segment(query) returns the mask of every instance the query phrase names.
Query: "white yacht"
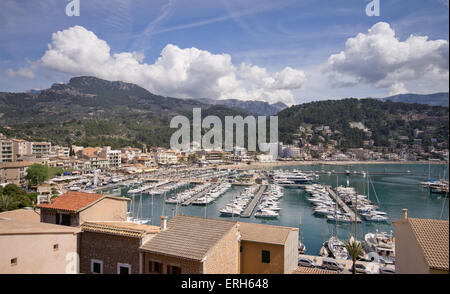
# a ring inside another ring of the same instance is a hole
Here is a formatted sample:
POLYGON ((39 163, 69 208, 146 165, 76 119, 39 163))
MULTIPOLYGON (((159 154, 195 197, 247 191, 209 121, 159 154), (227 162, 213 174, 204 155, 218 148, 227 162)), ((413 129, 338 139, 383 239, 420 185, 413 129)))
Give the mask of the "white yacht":
POLYGON ((376 233, 370 233, 366 234, 364 238, 366 243, 366 248, 372 252, 376 252, 380 256, 384 257, 385 261, 393 262, 395 259, 395 241, 392 235, 392 230, 389 235, 385 232, 379 233, 377 229, 376 233))
POLYGON ((341 259, 345 260, 348 259, 348 252, 344 245, 342 241, 340 241, 337 237, 333 236, 329 239, 328 243, 328 247, 332 254, 336 259, 341 259))
POLYGON ((279 217, 279 213, 270 209, 261 209, 261 210, 255 213, 255 217, 260 218, 277 218, 279 217))

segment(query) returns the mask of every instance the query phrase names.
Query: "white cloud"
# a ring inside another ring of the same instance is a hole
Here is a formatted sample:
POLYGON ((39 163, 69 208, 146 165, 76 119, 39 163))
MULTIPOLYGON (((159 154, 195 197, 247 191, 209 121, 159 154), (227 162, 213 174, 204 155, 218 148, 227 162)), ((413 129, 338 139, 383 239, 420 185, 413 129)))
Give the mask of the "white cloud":
MULTIPOLYGON (((219 99, 232 98, 246 100, 258 99, 274 103, 280 101, 290 105, 295 102, 291 90, 301 89, 306 81, 306 77, 303 71, 287 67, 271 76, 266 69, 248 64, 233 65, 230 54, 215 54, 195 48, 182 49, 169 43, 162 51, 155 63, 149 64, 143 62, 144 56, 135 52, 124 52, 111 54, 109 45, 105 41, 100 39, 92 32, 80 26, 75 26, 52 34, 52 41, 44 55, 34 64, 51 70, 72 75, 90 75, 109 80, 119 80, 137 84, 156 94, 185 98, 204 98, 219 99)), ((23 69, 9 71, 10 76, 19 75, 20 71, 24 77, 37 68, 28 68, 29 72, 23 69)))
POLYGON ((449 42, 445 40, 428 40, 428 36, 418 36, 412 35, 404 41, 400 41, 395 35, 395 31, 386 22, 379 22, 370 28, 367 34, 360 33, 355 37, 348 39, 345 45, 345 50, 329 57, 324 69, 333 85, 339 87, 347 87, 362 83, 381 88, 390 88, 398 90, 404 89, 404 82, 419 80, 442 81, 448 80, 449 74, 449 42))
POLYGON ((396 82, 391 86, 389 94, 391 96, 395 95, 404 94, 408 93, 408 91, 405 86, 404 83, 400 82, 396 82))
POLYGON ((33 69, 29 68, 19 68, 19 69, 15 71, 12 69, 7 69, 6 72, 7 75, 12 78, 18 76, 27 78, 31 79, 35 78, 35 75, 33 69))

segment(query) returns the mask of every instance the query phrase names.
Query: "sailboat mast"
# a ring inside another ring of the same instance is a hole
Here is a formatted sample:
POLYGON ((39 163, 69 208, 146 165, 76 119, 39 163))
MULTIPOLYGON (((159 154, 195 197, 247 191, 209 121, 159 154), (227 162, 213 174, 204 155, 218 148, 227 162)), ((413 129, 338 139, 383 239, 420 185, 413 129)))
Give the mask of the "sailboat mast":
POLYGON ((354 188, 356 189, 355 206, 354 217, 354 237, 356 243, 357 237, 357 205, 358 201, 357 203, 358 195, 358 187, 354 188))
POLYGON ((153 226, 153 221, 154 217, 153 216, 153 196, 154 196, 152 193, 152 197, 151 210, 151 216, 150 221, 151 219, 151 223, 153 226))

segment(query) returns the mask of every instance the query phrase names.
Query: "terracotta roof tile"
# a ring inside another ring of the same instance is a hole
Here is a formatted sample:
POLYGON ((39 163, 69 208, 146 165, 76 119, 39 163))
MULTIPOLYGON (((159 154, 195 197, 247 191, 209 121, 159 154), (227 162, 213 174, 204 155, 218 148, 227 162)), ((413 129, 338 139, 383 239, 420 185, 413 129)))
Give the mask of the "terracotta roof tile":
POLYGON ((239 222, 239 229, 243 241, 249 241, 263 243, 280 245, 284 245, 290 233, 294 230, 299 230, 296 228, 286 227, 269 225, 253 223, 245 222, 239 222))
MULTIPOLYGON (((113 197, 108 195, 100 194, 88 193, 80 192, 70 191, 56 198, 49 204, 40 204, 36 207, 41 208, 63 210, 73 212, 77 212, 99 200, 105 197, 113 197)), ((115 197, 113 198, 120 199, 119 197, 115 197)))
POLYGON ((201 261, 207 254, 210 249, 214 247, 217 242, 231 229, 236 225, 236 222, 226 221, 222 220, 183 215, 176 215, 167 225, 167 229, 159 233, 150 240, 142 245, 141 249, 153 253, 174 256, 201 261))
POLYGON ((449 221, 428 219, 408 218, 409 223, 424 253, 425 258, 428 264, 431 269, 444 270, 448 271, 449 267, 449 221))
POLYGON ((157 226, 146 225, 140 224, 136 224, 129 222, 120 222, 86 222, 81 225, 82 231, 85 231, 101 233, 137 238, 142 238, 144 235, 157 233, 161 229, 157 226))
POLYGON ((298 267, 291 273, 294 274, 340 274, 340 272, 336 271, 327 270, 318 268, 302 267, 298 267))

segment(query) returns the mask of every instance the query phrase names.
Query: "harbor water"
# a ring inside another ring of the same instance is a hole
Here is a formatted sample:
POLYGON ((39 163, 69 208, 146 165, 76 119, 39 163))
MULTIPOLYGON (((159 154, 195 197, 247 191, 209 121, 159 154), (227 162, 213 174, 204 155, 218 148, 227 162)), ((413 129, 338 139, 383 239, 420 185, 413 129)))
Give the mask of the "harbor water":
MULTIPOLYGON (((396 234, 391 221, 402 218, 402 208, 408 209, 408 216, 414 218, 449 219, 449 199, 442 195, 431 193, 419 183, 430 179, 448 178, 448 165, 406 164, 362 164, 358 165, 322 165, 278 167, 273 169, 309 171, 321 172, 317 182, 334 187, 337 185, 355 187, 359 194, 367 195, 369 185, 369 198, 378 206, 380 211, 386 212, 391 219, 387 222, 371 222, 363 221, 357 225, 357 231, 358 239, 362 239, 366 233, 378 231, 396 234), (362 171, 368 173, 370 181, 360 173, 362 171), (348 176, 343 174, 347 169, 351 172, 348 176)), ((306 199, 307 194, 304 190, 297 188, 283 188, 284 197, 280 199, 279 205, 281 209, 279 218, 271 220, 255 218, 252 214, 250 218, 233 217, 234 220, 301 228, 300 235, 307 248, 306 254, 318 255, 323 242, 328 240, 332 234, 336 234, 342 240, 348 240, 350 234, 354 235, 354 223, 335 224, 322 217, 313 214, 312 205, 306 199)), ((232 219, 231 217, 221 217, 219 212, 232 198, 237 196, 244 187, 240 186, 233 186, 223 195, 207 206, 197 206, 193 205, 185 206, 164 203, 164 200, 177 191, 163 195, 159 195, 137 194, 134 198, 134 213, 136 217, 150 220, 149 224, 160 225, 160 215, 166 215, 170 218, 177 213, 211 218, 232 219)), ((130 197, 127 193, 128 188, 113 191, 108 189, 102 192, 130 197)))

